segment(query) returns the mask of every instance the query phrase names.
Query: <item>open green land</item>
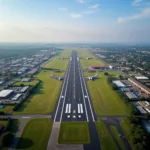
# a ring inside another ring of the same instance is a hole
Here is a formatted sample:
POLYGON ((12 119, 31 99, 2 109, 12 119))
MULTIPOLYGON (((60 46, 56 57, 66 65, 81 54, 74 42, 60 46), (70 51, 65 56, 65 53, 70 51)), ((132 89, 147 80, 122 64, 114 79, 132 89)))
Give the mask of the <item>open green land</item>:
POLYGON ((68 64, 68 60, 71 58, 70 57, 71 51, 67 50, 69 51, 64 51, 58 56, 53 59, 43 66, 43 68, 50 68, 64 70, 66 69, 68 64), (64 59, 65 60, 58 59, 61 57, 68 57, 69 59, 64 59))
POLYGON ((117 150, 117 147, 113 139, 109 133, 104 123, 100 118, 96 123, 96 125, 98 132, 101 143, 102 149, 105 150, 117 150))
POLYGON ((0 120, 0 125, 6 126, 7 122, 9 121, 5 120, 0 120))
POLYGON ((78 56, 81 57, 85 58, 85 59, 80 59, 81 65, 83 69, 84 69, 90 66, 104 66, 105 64, 103 60, 98 59, 91 53, 86 50, 78 50, 78 56), (86 59, 88 57, 92 57, 92 59, 88 60, 86 59))
POLYGON ((127 138, 128 142, 129 142, 132 149, 135 150, 136 150, 136 149, 133 143, 131 142, 133 141, 132 138, 133 134, 132 136, 131 125, 128 121, 127 118, 123 120, 120 122, 120 124, 124 133, 127 138))
POLYGON ((29 82, 23 82, 19 81, 14 84, 14 86, 18 86, 22 85, 22 84, 26 86, 31 85, 32 86, 36 85, 39 81, 37 80, 33 80, 29 82))
MULTIPOLYGON (((98 75, 99 79, 94 80, 96 81, 90 81, 92 80, 87 81, 87 83, 90 94, 94 108, 98 116, 99 115, 129 115, 130 113, 130 107, 126 105, 119 95, 116 91, 112 90, 111 86, 108 84, 107 80, 107 76, 104 75, 104 72, 99 72, 98 75)), ((116 77, 117 77, 118 73, 116 72, 109 72, 109 75, 116 77)), ((85 76, 89 76, 93 75, 93 73, 85 73, 85 76)))
POLYGON ((86 144, 90 143, 90 137, 88 127, 88 123, 86 122, 62 122, 61 125, 60 129, 59 134, 58 142, 61 144, 86 144))
MULTIPOLYGON (((58 97, 62 82, 51 78, 51 72, 49 71, 41 71, 40 73, 35 76, 42 81, 40 85, 36 88, 33 94, 33 95, 29 96, 31 97, 25 101, 20 108, 20 109, 15 112, 15 113, 32 114, 47 114, 53 111, 53 109, 55 105, 56 101, 58 97)), ((56 74, 61 76, 62 74, 61 72, 59 75, 59 73, 56 74)))
POLYGON ((49 118, 43 119, 43 118, 41 119, 33 119, 28 122, 25 127, 21 136, 21 138, 20 138, 16 149, 23 150, 46 150, 47 145, 50 133, 51 133, 52 125, 52 123, 49 118))
POLYGON ((125 146, 121 138, 118 133, 118 131, 116 127, 111 125, 110 128, 114 135, 116 139, 122 150, 126 150, 125 146))
POLYGON ((10 105, 8 105, 2 108, 0 108, 0 112, 1 111, 5 113, 11 113, 14 107, 13 105, 8 106, 10 105))

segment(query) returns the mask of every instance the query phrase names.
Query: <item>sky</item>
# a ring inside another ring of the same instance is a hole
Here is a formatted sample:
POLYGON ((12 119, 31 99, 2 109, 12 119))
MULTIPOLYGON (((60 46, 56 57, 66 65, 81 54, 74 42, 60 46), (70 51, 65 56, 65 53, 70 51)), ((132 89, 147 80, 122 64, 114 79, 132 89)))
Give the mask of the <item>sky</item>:
POLYGON ((150 0, 0 0, 0 42, 66 42, 96 42, 106 42, 110 43, 114 42, 137 43, 148 43, 150 40, 150 0))

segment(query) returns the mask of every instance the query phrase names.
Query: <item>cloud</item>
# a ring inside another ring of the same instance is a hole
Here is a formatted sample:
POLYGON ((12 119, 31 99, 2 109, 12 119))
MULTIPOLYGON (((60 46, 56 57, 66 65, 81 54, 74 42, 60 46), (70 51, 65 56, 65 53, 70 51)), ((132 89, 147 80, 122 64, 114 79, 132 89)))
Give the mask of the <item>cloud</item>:
POLYGON ((132 2, 132 6, 140 6, 140 5, 143 0, 133 0, 132 2))
POLYGON ((77 0, 77 2, 82 4, 85 3, 85 0, 77 0))
POLYGON ((57 9, 60 11, 67 11, 68 9, 64 7, 60 8, 57 9))
POLYGON ((117 19, 117 23, 122 23, 130 21, 135 20, 141 19, 150 18, 150 7, 148 8, 143 9, 140 13, 134 14, 130 16, 124 17, 120 17, 117 19))
POLYGON ((95 9, 99 7, 99 4, 96 4, 89 7, 91 9, 95 9))
POLYGON ((81 18, 82 16, 82 14, 79 14, 73 13, 69 15, 73 18, 81 18))

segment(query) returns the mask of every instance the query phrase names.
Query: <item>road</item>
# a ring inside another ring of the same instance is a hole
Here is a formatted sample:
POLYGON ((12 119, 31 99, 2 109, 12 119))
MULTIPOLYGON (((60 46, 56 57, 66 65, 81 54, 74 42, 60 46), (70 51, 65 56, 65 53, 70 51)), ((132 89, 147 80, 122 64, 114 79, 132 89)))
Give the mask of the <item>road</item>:
POLYGON ((89 128, 91 140, 91 144, 84 145, 84 149, 87 150, 92 150, 90 149, 96 150, 100 150, 100 143, 98 135, 95 124, 95 122, 97 118, 92 105, 91 102, 87 88, 83 74, 79 59, 76 51, 72 51, 71 57, 68 66, 63 83, 61 92, 54 112, 52 115, 52 119, 56 122, 69 121, 85 121, 89 122, 89 128))

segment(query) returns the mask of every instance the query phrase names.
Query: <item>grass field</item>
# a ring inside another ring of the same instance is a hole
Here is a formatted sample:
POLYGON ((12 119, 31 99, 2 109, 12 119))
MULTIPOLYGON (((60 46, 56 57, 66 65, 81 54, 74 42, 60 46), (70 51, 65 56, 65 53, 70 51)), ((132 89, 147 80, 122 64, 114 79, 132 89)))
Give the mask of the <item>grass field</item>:
MULTIPOLYGON (((36 89, 33 95, 23 103, 21 107, 18 111, 14 112, 14 113, 31 114, 46 114, 52 112, 55 105, 56 101, 58 97, 62 82, 51 78, 50 79, 51 73, 50 71, 41 71, 37 76, 42 82, 36 89)), ((62 73, 57 73, 57 75, 62 75, 62 73)))
POLYGON ((20 86, 22 84, 26 86, 27 85, 28 86, 29 85, 33 86, 37 84, 39 81, 38 80, 34 80, 30 82, 23 82, 19 81, 14 84, 14 86, 20 86))
POLYGON ((131 127, 130 129, 131 124, 129 123, 127 119, 125 119, 121 121, 120 124, 124 133, 127 138, 128 142, 129 142, 132 149, 135 150, 136 150, 136 149, 133 143, 131 142, 132 140, 131 141, 132 136, 131 127))
POLYGON ((92 57, 92 59, 88 60, 84 59, 80 59, 81 65, 83 69, 84 69, 90 66, 101 66, 102 65, 103 66, 104 65, 104 61, 99 59, 95 59, 97 58, 92 54, 90 53, 86 50, 82 50, 78 51, 78 56, 81 57, 85 58, 90 57, 92 57))
POLYGON ((23 150, 46 150, 47 145, 50 133, 51 133, 52 125, 52 123, 49 118, 43 119, 33 119, 28 122, 25 127, 21 136, 21 138, 20 138, 16 149, 23 150))
POLYGON ((11 113, 14 107, 15 106, 12 105, 8 106, 3 107, 5 108, 0 108, 0 111, 2 111, 6 113, 11 113))
POLYGON ((0 125, 6 126, 5 125, 7 124, 7 120, 0 120, 0 125))
MULTIPOLYGON (((90 81, 92 80, 87 81, 87 83, 90 94, 94 106, 95 112, 96 110, 97 115, 129 115, 130 113, 130 107, 126 105, 119 95, 115 92, 117 91, 112 90, 111 86, 108 84, 107 80, 107 76, 105 76, 103 72, 101 72, 97 74, 99 75, 97 76, 100 78, 94 81, 90 81)), ((119 74, 116 72, 110 72, 108 73, 112 76, 116 76, 119 74)), ((85 73, 85 76, 89 76, 93 75, 93 73, 85 73)))
POLYGON ((117 150, 117 147, 113 139, 109 133, 104 123, 100 118, 96 123, 96 125, 98 132, 101 143, 102 149, 105 150, 117 150))
POLYGON ((64 70, 67 68, 68 60, 70 59, 71 51, 67 50, 68 51, 63 51, 60 55, 56 57, 43 66, 43 68, 50 68, 64 70), (58 59, 61 57, 69 57, 69 59, 63 59, 65 60, 58 59))
POLYGON ((58 142, 61 144, 86 144, 90 143, 90 137, 88 127, 88 123, 86 122, 62 122, 61 125, 59 135, 58 142))
POLYGON ((125 146, 121 138, 118 134, 118 131, 116 127, 114 126, 110 126, 110 128, 114 135, 121 148, 121 150, 126 150, 125 146))

